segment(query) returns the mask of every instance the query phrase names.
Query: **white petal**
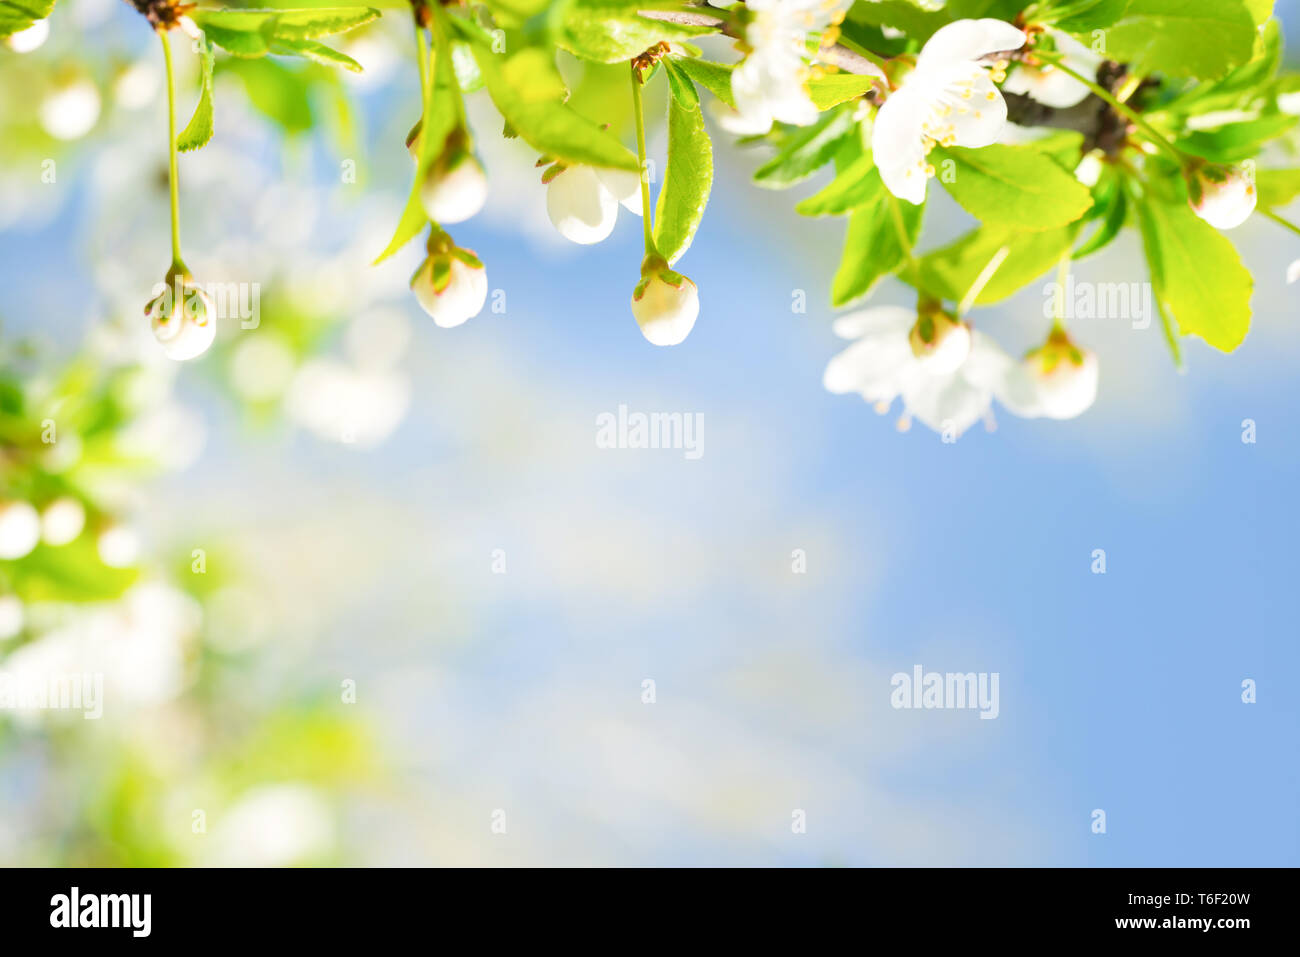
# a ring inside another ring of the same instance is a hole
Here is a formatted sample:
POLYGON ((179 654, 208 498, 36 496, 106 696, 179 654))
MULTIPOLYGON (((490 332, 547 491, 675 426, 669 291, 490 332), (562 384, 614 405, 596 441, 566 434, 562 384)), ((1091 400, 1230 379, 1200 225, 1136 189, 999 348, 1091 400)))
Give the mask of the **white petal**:
POLYGON ((938 141, 973 148, 991 145, 997 141, 1006 122, 1007 110, 1005 101, 985 70, 974 64, 964 64, 951 69, 940 78, 936 77, 932 94, 934 106, 928 118, 929 136, 938 141))
POLYGON ((908 384, 903 393, 904 410, 936 432, 950 430, 959 435, 982 418, 991 406, 992 393, 971 383, 960 374, 917 377, 908 384))
POLYGON ((617 215, 618 203, 614 195, 603 185, 592 166, 579 165, 564 169, 547 186, 547 210, 552 223, 565 238, 579 244, 592 244, 604 240, 613 230, 617 215))
POLYGON ((905 85, 888 97, 879 109, 872 132, 872 144, 873 156, 885 185, 894 196, 918 205, 925 201, 928 178, 925 172, 925 150, 921 128, 927 113, 927 105, 920 93, 905 85))
POLYGON ((1018 49, 1024 45, 1026 37, 1023 31, 1004 21, 990 18, 973 20, 960 20, 946 25, 935 32, 925 44, 917 59, 917 70, 927 72, 960 61, 973 61, 988 54, 1018 49))
POLYGON ((640 179, 637 174, 630 171, 596 167, 595 171, 599 180, 624 207, 637 215, 642 215, 640 184, 640 179))
POLYGON ((918 368, 905 331, 865 336, 831 359, 824 372, 823 385, 829 391, 836 394, 858 392, 869 402, 890 401, 899 394, 918 368))
POLYGON ((684 278, 680 285, 673 286, 656 275, 646 286, 639 299, 634 296, 631 303, 632 312, 645 338, 656 346, 670 346, 679 344, 688 336, 696 321, 699 311, 698 289, 691 280, 684 278))
POLYGON ((1293 284, 1300 279, 1300 258, 1291 263, 1288 267, 1286 275, 1286 280, 1288 285, 1293 284))
POLYGON ((1028 95, 1037 102, 1050 107, 1063 109, 1075 106, 1089 95, 1089 89, 1077 80, 1067 74, 1048 65, 1041 68, 1021 64, 1001 86, 1004 92, 1028 95))

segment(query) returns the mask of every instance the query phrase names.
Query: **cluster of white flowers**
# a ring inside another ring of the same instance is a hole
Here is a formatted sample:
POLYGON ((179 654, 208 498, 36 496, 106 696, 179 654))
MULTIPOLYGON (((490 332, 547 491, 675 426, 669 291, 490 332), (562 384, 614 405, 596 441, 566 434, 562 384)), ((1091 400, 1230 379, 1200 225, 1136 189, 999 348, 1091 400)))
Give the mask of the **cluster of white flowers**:
POLYGON ((905 430, 914 418, 936 431, 958 436, 982 419, 990 423, 993 398, 1017 416, 1071 419, 1086 411, 1097 397, 1098 365, 1095 353, 1076 345, 1060 327, 1055 327, 1044 344, 1016 362, 990 338, 936 307, 921 312, 896 306, 881 306, 840 317, 832 326, 837 335, 857 341, 830 361, 824 373, 824 386, 833 393, 858 393, 884 415, 899 397, 904 410, 898 426, 905 430))
POLYGON ((822 43, 832 42, 838 25, 851 5, 851 0, 750 0, 745 5, 750 14, 744 40, 750 51, 732 74, 732 94, 737 109, 724 115, 722 122, 729 131, 740 134, 765 134, 775 121, 797 125, 811 125, 820 113, 809 95, 808 82, 812 75, 815 57, 809 53, 809 39, 819 37, 822 43))

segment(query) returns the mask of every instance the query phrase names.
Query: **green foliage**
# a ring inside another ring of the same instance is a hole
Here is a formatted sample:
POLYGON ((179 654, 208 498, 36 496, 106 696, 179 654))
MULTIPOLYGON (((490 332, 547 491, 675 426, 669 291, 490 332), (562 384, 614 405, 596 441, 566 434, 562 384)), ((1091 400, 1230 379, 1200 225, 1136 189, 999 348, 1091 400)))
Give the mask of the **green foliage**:
POLYGON ((49 16, 55 4, 55 0, 0 0, 0 38, 6 37, 30 27, 35 22, 49 16))
POLYGON ((193 116, 185 128, 178 136, 177 149, 183 152, 196 150, 207 144, 213 134, 213 105, 212 101, 213 75, 215 56, 213 48, 204 43, 201 54, 201 87, 200 98, 193 116))
POLYGON ((527 48, 506 58, 481 47, 474 50, 488 92, 512 132, 540 152, 562 162, 636 171, 640 168, 636 156, 613 135, 580 115, 563 102, 565 89, 551 58, 539 48, 527 48))
POLYGON ((952 161, 952 169, 942 167, 938 178, 949 192, 964 208, 983 222, 1034 230, 1058 227, 1079 219, 1092 204, 1091 194, 1075 177, 1035 147, 994 145, 980 149, 949 148, 935 151, 939 162, 952 161))
POLYGON ((977 305, 994 304, 1007 298, 1054 268, 1069 249, 1078 230, 1078 225, 1071 225, 1036 231, 1022 231, 1001 226, 987 226, 974 230, 950 245, 928 253, 919 260, 917 271, 907 277, 913 284, 929 293, 955 302, 963 299, 976 281, 993 262, 998 264, 973 302, 977 305))
POLYGON ((1198 336, 1221 351, 1232 352, 1246 336, 1250 323, 1250 300, 1254 283, 1229 240, 1194 214, 1189 205, 1177 199, 1148 195, 1135 205, 1154 292, 1163 313, 1174 319, 1181 334, 1198 336))
POLYGON ((581 58, 603 63, 622 62, 636 57, 663 41, 679 41, 717 31, 713 27, 671 23, 642 16, 640 11, 677 8, 679 4, 656 0, 560 0, 551 6, 549 21, 556 45, 581 58))
POLYGON ((315 61, 356 70, 361 68, 353 60, 321 44, 312 42, 315 38, 346 32, 380 17, 380 10, 363 7, 320 8, 302 9, 222 9, 198 8, 189 13, 209 41, 237 56, 254 58, 273 53, 306 57, 315 61))
POLYGON ((798 213, 808 216, 842 215, 850 212, 855 208, 875 203, 884 187, 883 182, 876 170, 872 155, 859 147, 839 170, 832 182, 817 193, 801 201, 795 208, 798 213))
POLYGON ((811 176, 835 156, 843 141, 855 129, 851 114, 845 110, 824 114, 815 125, 804 128, 796 128, 779 145, 777 154, 757 169, 753 178, 755 183, 764 187, 781 189, 795 185, 811 176))
POLYGON ((1254 18, 1241 0, 1131 0, 1123 15, 1105 31, 1106 55, 1112 59, 1131 63, 1142 72, 1212 79, 1249 60, 1253 54, 1256 35, 1254 18))
MULTIPOLYGON (((876 191, 876 200, 853 210, 850 217, 842 257, 832 284, 832 304, 838 309, 867 295, 879 280, 899 269, 907 260, 919 236, 924 208, 898 199, 882 187, 876 191)), ((873 170, 868 177, 880 178, 878 171, 873 170)))
POLYGON ((654 221, 654 245, 671 266, 689 247, 703 217, 713 180, 712 146, 705 128, 698 95, 690 79, 680 72, 670 59, 663 62, 673 89, 668 104, 668 162, 656 206, 654 221))

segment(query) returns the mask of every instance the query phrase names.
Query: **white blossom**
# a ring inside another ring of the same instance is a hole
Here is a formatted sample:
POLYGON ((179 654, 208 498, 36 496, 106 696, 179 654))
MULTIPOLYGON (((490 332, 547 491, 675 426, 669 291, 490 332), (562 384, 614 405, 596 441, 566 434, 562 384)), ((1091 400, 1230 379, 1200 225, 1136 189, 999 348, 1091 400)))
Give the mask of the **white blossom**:
POLYGON ((593 167, 585 164, 561 168, 552 175, 548 170, 546 204, 549 218, 560 234, 572 242, 585 245, 601 242, 610 235, 615 225, 620 204, 637 215, 641 215, 640 181, 636 174, 628 171, 593 167))
POLYGON ((928 179, 934 171, 925 158, 935 145, 981 147, 996 143, 1006 121, 1007 107, 993 80, 1004 77, 1005 63, 985 64, 983 58, 996 53, 1018 49, 1026 42, 1023 31, 998 19, 959 20, 938 29, 922 48, 914 70, 902 78, 901 84, 879 108, 872 135, 873 156, 887 188, 896 196, 917 205, 924 202, 928 179))

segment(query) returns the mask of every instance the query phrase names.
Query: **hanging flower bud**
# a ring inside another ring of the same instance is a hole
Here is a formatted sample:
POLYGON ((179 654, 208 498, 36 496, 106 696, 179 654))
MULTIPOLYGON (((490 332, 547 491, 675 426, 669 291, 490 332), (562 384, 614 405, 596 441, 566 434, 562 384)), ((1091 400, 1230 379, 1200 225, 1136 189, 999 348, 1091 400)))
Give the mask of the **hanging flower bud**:
POLYGON ((460 325, 480 312, 485 304, 488 290, 485 267, 472 251, 455 246, 450 236, 436 228, 431 234, 427 247, 428 255, 411 279, 411 287, 421 305, 440 327, 448 328, 460 325))
POLYGON ((1256 208, 1257 195, 1253 177, 1242 167, 1205 164, 1187 173, 1190 205, 1199 217, 1218 229, 1232 229, 1244 222, 1256 208))
POLYGON ((35 508, 27 502, 19 500, 0 500, 0 560, 14 560, 23 558, 33 550, 40 539, 40 518, 35 508))
POLYGON ((570 242, 587 245, 603 241, 614 230, 619 204, 640 216, 640 183, 636 174, 628 171, 593 167, 581 164, 567 167, 557 163, 549 168, 543 176, 543 183, 547 185, 547 212, 554 226, 570 242))
MULTIPOLYGON (((429 170, 421 186, 420 198, 426 213, 433 222, 441 224, 452 224, 466 221, 481 211, 487 199, 488 185, 484 170, 471 151, 467 132, 462 127, 449 135, 442 153, 429 170)), ((412 143, 419 144, 418 133, 412 143)))
POLYGON ((1058 327, 1053 329, 1044 345, 1028 353, 1020 363, 1011 366, 997 390, 998 398, 1014 414, 1024 417, 1046 417, 1054 419, 1071 419, 1083 413, 1094 403, 1098 391, 1099 365, 1096 354, 1073 343, 1063 328, 1058 327))
POLYGON ((936 308, 921 313, 910 331, 908 339, 913 354, 924 369, 932 375, 950 375, 964 364, 971 352, 972 338, 969 326, 955 319, 940 309, 936 308))
POLYGON ((669 346, 681 343, 691 332, 699 312, 698 288, 690 279, 670 269, 660 256, 647 255, 642 265, 642 278, 635 288, 631 304, 633 314, 645 338, 654 345, 669 346))
POLYGON ((168 274, 166 281, 155 286, 144 313, 149 316, 154 335, 162 345, 166 356, 177 361, 185 361, 203 354, 213 343, 216 333, 216 314, 211 300, 186 271, 174 267, 168 274))

